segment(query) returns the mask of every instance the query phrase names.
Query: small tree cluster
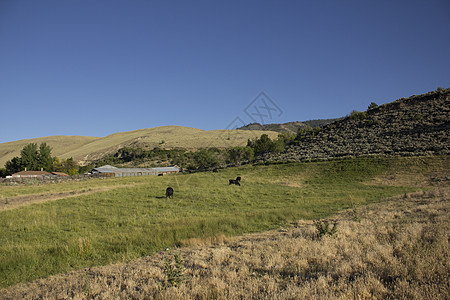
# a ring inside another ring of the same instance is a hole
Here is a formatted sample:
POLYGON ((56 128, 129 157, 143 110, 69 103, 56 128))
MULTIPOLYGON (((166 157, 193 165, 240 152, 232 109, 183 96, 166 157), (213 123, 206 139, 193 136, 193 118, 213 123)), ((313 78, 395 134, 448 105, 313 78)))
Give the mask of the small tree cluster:
POLYGON ((3 177, 9 174, 13 174, 24 170, 35 171, 43 170, 49 172, 55 171, 64 172, 70 175, 78 174, 79 165, 71 158, 60 161, 59 158, 51 156, 51 147, 44 142, 39 145, 32 143, 26 145, 21 151, 20 155, 13 158, 5 163, 5 168, 0 175, 3 177))
POLYGON ((257 155, 261 155, 267 153, 277 153, 281 152, 285 150, 287 145, 288 145, 294 140, 295 136, 292 134, 286 132, 280 133, 277 139, 273 140, 266 134, 262 134, 260 138, 257 138, 253 140, 248 140, 247 146, 252 148, 256 156, 257 155))
POLYGON ((45 143, 41 143, 39 147, 34 143, 30 143, 24 147, 21 151, 20 156, 14 158, 9 161, 5 164, 6 173, 12 174, 24 170, 25 168, 28 170, 38 170, 42 169, 46 171, 52 171, 52 163, 53 159, 51 156, 51 147, 45 143))

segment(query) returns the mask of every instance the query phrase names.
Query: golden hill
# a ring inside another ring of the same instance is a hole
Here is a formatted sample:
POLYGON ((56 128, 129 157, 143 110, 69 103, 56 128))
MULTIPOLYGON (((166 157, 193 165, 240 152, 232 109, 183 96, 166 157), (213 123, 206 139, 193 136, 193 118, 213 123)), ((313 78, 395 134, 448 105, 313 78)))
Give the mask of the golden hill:
POLYGON ((178 126, 164 126, 117 133, 102 137, 70 136, 53 136, 21 140, 17 141, 4 143, 0 144, 0 167, 3 167, 6 162, 16 156, 19 156, 21 151, 24 146, 30 143, 34 143, 39 144, 43 142, 47 143, 52 149, 52 155, 62 158, 67 158, 72 157, 82 164, 88 161, 97 159, 107 153, 113 152, 125 146, 139 146, 148 149, 159 147, 167 149, 182 148, 193 150, 211 147, 223 148, 233 146, 242 146, 246 145, 248 139, 258 137, 262 134, 267 134, 272 138, 276 138, 278 133, 273 131, 225 130, 212 130, 208 131, 194 128, 178 126))

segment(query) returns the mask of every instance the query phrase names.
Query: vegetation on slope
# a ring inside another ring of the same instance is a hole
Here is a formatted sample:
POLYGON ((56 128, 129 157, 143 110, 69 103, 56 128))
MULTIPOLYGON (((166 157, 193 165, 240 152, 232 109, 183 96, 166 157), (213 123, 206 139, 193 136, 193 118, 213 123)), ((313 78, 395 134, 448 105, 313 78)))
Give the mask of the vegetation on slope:
POLYGON ((403 98, 390 103, 378 106, 374 103, 370 105, 368 110, 363 112, 354 111, 346 118, 320 128, 300 130, 294 142, 285 152, 278 154, 269 153, 262 159, 273 161, 299 161, 333 159, 337 157, 354 157, 372 155, 396 155, 409 156, 432 155, 450 155, 450 88, 447 89, 440 89, 421 95, 415 95, 407 99, 403 98))

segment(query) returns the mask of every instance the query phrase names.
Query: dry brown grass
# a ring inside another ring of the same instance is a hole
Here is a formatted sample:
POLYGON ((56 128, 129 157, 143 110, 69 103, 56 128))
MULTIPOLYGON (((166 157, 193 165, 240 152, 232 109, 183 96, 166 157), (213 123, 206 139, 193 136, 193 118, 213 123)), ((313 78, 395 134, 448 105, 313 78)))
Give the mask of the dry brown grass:
POLYGON ((10 287, 0 291, 0 298, 81 299, 89 298, 96 299, 320 299, 448 299, 450 293, 449 282, 450 260, 449 237, 449 188, 440 187, 432 190, 399 196, 380 203, 357 208, 357 217, 352 209, 335 216, 340 220, 337 236, 318 239, 312 221, 297 221, 288 228, 231 238, 221 236, 207 240, 193 239, 184 242, 185 246, 179 249, 184 260, 185 272, 184 282, 179 287, 167 287, 162 255, 149 256, 132 262, 83 270, 10 287))

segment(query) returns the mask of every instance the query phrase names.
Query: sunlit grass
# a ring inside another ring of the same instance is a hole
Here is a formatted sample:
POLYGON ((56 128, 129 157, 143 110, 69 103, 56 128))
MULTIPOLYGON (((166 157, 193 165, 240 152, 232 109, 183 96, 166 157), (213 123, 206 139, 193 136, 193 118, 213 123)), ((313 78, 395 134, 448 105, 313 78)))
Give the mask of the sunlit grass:
MULTIPOLYGON (((12 210, 0 212, 0 286, 5 286, 75 269, 128 260, 153 253, 169 245, 193 238, 204 238, 223 234, 227 236, 270 229, 297 219, 309 219, 325 217, 342 209, 350 208, 354 203, 361 204, 378 201, 383 198, 416 190, 414 186, 394 186, 368 185, 366 181, 387 171, 398 160, 376 159, 360 159, 343 161, 232 168, 215 173, 210 172, 159 177, 154 176, 96 180, 31 187, 25 186, 2 189, 1 195, 17 195, 59 191, 67 191, 105 186, 121 186, 115 189, 97 192, 81 196, 25 206, 12 210), (170 185, 175 189, 174 199, 165 200, 165 188, 170 185), (242 186, 228 185, 228 178, 242 177, 242 186), (295 183, 302 187, 289 186, 285 183, 295 183)), ((408 163, 402 167, 408 170, 408 163)))

